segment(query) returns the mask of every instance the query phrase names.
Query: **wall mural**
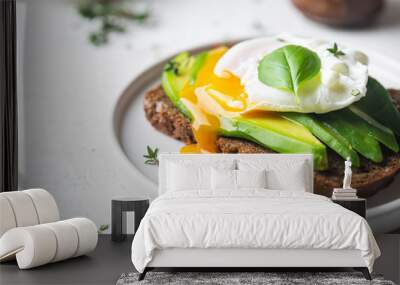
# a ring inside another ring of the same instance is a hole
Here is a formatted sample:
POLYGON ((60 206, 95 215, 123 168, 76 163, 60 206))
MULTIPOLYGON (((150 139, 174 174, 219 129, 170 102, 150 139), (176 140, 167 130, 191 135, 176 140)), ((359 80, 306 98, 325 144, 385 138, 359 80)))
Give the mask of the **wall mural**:
POLYGON ((190 153, 312 153, 314 157, 314 193, 331 197, 334 188, 342 188, 346 162, 347 182, 351 170, 351 187, 357 189, 357 195, 368 200, 368 218, 375 231, 389 232, 399 229, 400 201, 398 173, 400 169, 399 139, 400 133, 400 90, 387 88, 395 86, 396 79, 378 71, 390 63, 374 58, 371 54, 333 42, 287 36, 273 36, 240 43, 232 47, 232 43, 215 44, 188 52, 182 52, 168 61, 159 63, 142 74, 127 88, 116 109, 117 118, 121 121, 120 134, 121 143, 125 152, 137 169, 143 173, 145 178, 157 184, 157 155, 159 151, 190 153), (143 130, 141 137, 133 136, 131 130, 140 126, 143 130))
MULTIPOLYGON (((400 58, 394 47, 398 46, 398 4, 387 0, 387 7, 376 23, 364 29, 332 29, 305 19, 289 1, 238 1, 231 13, 225 13, 232 1, 194 1, 96 0, 62 1, 21 1, 16 1, 18 129, 18 143, 10 154, 18 152, 18 172, 13 162, 13 183, 21 189, 37 187, 45 188, 54 195, 64 216, 88 216, 98 225, 109 223, 112 198, 116 196, 147 196, 153 200, 158 194, 158 178, 157 155, 162 152, 291 153, 312 153, 315 158, 315 193, 331 196, 335 188, 342 187, 346 160, 351 164, 351 186, 358 190, 357 195, 367 199, 367 219, 375 232, 400 232, 399 116, 400 58), (314 39, 273 34, 298 30, 314 39), (258 37, 257 41, 236 45, 245 39, 258 37)), ((346 16, 352 21, 365 10, 346 16)), ((369 13, 364 18, 369 21, 373 18, 369 13)))

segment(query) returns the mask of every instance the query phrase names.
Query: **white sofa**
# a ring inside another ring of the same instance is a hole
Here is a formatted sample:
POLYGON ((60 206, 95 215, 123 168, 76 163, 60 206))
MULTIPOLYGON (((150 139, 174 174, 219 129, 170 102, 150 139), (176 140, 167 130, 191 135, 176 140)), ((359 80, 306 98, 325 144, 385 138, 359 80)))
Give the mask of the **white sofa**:
POLYGON ((29 190, 0 193, 0 262, 16 259, 20 269, 26 269, 83 255, 95 249, 97 243, 98 235, 96 225, 90 220, 86 218, 76 218, 60 221, 59 211, 56 202, 50 193, 43 189, 31 189, 29 190))

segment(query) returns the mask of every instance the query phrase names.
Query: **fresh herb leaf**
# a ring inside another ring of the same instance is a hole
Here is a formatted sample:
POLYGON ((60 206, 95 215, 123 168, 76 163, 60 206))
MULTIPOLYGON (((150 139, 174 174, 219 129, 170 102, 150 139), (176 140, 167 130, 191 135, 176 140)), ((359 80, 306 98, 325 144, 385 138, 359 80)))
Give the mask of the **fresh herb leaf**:
POLYGON ((138 21, 140 23, 144 22, 150 15, 149 12, 142 12, 144 13, 140 13, 130 14, 132 15, 125 17, 127 18, 138 21))
POLYGON ((176 75, 179 75, 179 63, 173 60, 168 61, 164 68, 164 71, 169 71, 176 75))
POLYGON ((126 29, 125 28, 121 23, 119 23, 111 18, 107 18, 107 17, 102 20, 102 30, 106 33, 112 32, 116 32, 120 33, 125 32, 126 29))
POLYGON ((338 46, 336 42, 335 42, 332 48, 330 48, 326 49, 336 57, 339 58, 337 57, 341 56, 345 55, 345 53, 338 49, 338 46))
POLYGON ((122 23, 119 22, 112 18, 108 17, 104 17, 103 16, 101 29, 95 32, 90 33, 89 38, 90 42, 94 45, 99 46, 103 45, 109 42, 109 34, 113 32, 122 33, 126 30, 122 23))
POLYGON ((105 231, 109 228, 109 225, 107 224, 103 224, 102 226, 101 224, 99 228, 98 231, 99 234, 105 231))
POLYGON ((265 84, 272 87, 282 89, 294 93, 294 94, 299 102, 298 93, 301 84, 313 78, 320 72, 321 66, 321 62, 319 56, 314 52, 304 47, 296 45, 287 45, 268 54, 261 60, 258 66, 258 72, 259 80, 265 84))
POLYGON ((108 34, 101 31, 97 32, 94 32, 90 33, 89 37, 89 41, 94 45, 96 46, 100 46, 105 44, 108 43, 108 34))
POLYGON ((181 76, 183 75, 192 68, 193 63, 193 59, 188 52, 183 52, 179 54, 174 58, 167 62, 167 63, 164 68, 164 71, 169 71, 173 73, 173 74, 177 76, 181 76))
POLYGON ((139 13, 135 12, 125 6, 126 0, 115 1, 111 0, 86 0, 79 2, 78 11, 82 17, 91 21, 99 21, 100 23, 98 30, 90 33, 89 36, 89 40, 93 45, 100 46, 109 42, 109 35, 112 33, 122 33, 126 31, 126 27, 125 26, 126 22, 131 21, 143 22, 148 18, 149 14, 148 12, 139 13))
POLYGON ((145 164, 152 165, 158 165, 159 162, 158 157, 158 153, 159 149, 157 148, 154 149, 154 150, 149 146, 147 146, 147 154, 143 155, 143 156, 146 160, 145 159, 145 164))

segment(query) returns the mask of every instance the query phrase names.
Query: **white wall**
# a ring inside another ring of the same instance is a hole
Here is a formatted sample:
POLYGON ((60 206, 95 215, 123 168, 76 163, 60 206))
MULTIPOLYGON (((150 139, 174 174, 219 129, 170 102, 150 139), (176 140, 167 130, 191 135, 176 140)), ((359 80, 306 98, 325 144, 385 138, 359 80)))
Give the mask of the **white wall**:
POLYGON ((52 192, 59 204, 63 217, 84 216, 91 218, 98 224, 110 223, 110 200, 113 195, 149 195, 154 197, 155 193, 146 191, 150 186, 141 181, 116 144, 112 128, 112 114, 117 98, 130 81, 143 70, 160 59, 184 49, 209 42, 270 33, 289 32, 331 38, 368 46, 400 60, 398 49, 400 42, 399 1, 389 1, 389 6, 380 24, 371 30, 347 31, 330 29, 304 19, 291 5, 289 1, 259 0, 218 0, 189 1, 185 0, 148 0, 153 19, 147 25, 131 27, 131 33, 114 37, 111 44, 103 48, 96 48, 87 43, 86 35, 94 27, 78 16, 73 2, 48 0, 23 1, 19 0, 19 4, 26 3, 25 36, 23 43, 24 51, 23 89, 19 89, 22 105, 21 116, 20 183, 22 188, 43 187, 52 192))

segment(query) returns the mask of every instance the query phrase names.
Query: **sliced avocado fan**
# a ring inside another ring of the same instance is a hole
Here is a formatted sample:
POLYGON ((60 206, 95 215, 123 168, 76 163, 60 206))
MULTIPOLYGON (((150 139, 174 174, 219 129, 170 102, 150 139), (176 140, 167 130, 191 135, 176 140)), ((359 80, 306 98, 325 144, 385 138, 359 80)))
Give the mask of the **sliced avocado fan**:
POLYGON ((335 112, 329 112, 331 113, 322 114, 316 116, 318 120, 322 122, 326 125, 334 129, 345 138, 349 141, 353 148, 359 153, 365 157, 375 162, 381 162, 383 158, 382 152, 378 141, 371 136, 362 129, 357 128, 353 123, 340 116, 335 112))
POLYGON ((387 92, 379 82, 372 78, 369 78, 367 96, 356 103, 347 108, 325 114, 321 114, 283 113, 285 117, 301 124, 308 128, 314 135, 345 159, 350 158, 354 166, 359 166, 359 159, 357 152, 369 159, 375 162, 382 162, 383 156, 378 141, 394 152, 399 152, 399 146, 394 133, 397 126, 400 126, 400 121, 397 110, 391 101, 387 92), (389 124, 393 130, 383 125, 382 122, 388 123, 389 121, 394 123, 389 124), (375 111, 379 107, 384 108, 385 112, 375 111), (371 108, 376 103, 377 107, 371 108))
POLYGON ((374 119, 365 114, 363 118, 352 112, 349 108, 346 108, 341 110, 333 112, 334 115, 342 118, 348 122, 352 124, 353 128, 359 129, 361 131, 365 134, 372 137, 384 145, 391 150, 395 152, 399 152, 399 146, 396 140, 396 138, 392 130, 382 125, 377 122, 373 123, 374 119))
POLYGON ((281 153, 312 153, 316 170, 325 170, 328 165, 326 147, 303 126, 292 122, 277 114, 276 116, 261 118, 246 118, 242 117, 228 118, 221 117, 220 134, 224 136, 231 137, 244 138, 275 151, 281 153))
POLYGON ((317 119, 312 115, 301 113, 288 112, 283 114, 283 116, 288 119, 303 125, 311 131, 315 136, 345 159, 350 159, 355 167, 360 167, 360 162, 359 157, 357 153, 353 148, 350 142, 335 129, 329 125, 317 119))

